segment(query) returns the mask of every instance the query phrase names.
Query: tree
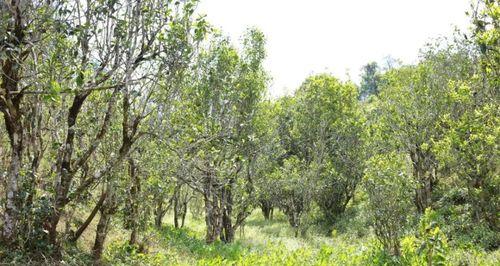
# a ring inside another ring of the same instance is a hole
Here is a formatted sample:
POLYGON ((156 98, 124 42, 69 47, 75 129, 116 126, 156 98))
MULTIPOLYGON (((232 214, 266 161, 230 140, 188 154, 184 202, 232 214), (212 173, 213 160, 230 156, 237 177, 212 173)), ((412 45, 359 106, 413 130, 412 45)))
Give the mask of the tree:
POLYGON ((184 102, 178 110, 180 130, 184 136, 179 136, 172 147, 177 153, 184 165, 190 165, 182 171, 190 174, 177 177, 203 196, 205 205, 205 217, 207 228, 206 240, 209 244, 219 238, 225 242, 233 242, 234 232, 249 214, 253 203, 253 171, 258 149, 253 131, 257 107, 262 98, 267 78, 262 66, 264 55, 264 37, 262 33, 253 29, 248 31, 243 41, 243 51, 240 53, 232 47, 227 39, 216 36, 205 51, 201 52, 191 86, 183 97, 184 102))
POLYGON ((287 215, 290 226, 294 229, 296 238, 302 225, 303 216, 309 211, 311 205, 313 188, 308 181, 304 166, 305 164, 299 161, 297 157, 293 156, 284 160, 283 165, 275 171, 271 179, 275 186, 273 193, 275 200, 275 204, 287 215))
POLYGON ((465 188, 467 193, 466 202, 472 205, 472 220, 474 224, 484 224, 492 231, 498 231, 498 223, 497 214, 500 209, 500 203, 495 195, 499 194, 498 179, 498 167, 499 159, 498 148, 499 114, 498 93, 499 81, 498 77, 499 71, 499 34, 498 15, 495 10, 498 10, 498 3, 494 1, 479 1, 472 17, 474 27, 471 39, 467 39, 457 44, 463 46, 462 50, 468 49, 467 58, 458 64, 463 68, 469 69, 470 74, 456 77, 451 82, 445 98, 453 109, 453 115, 444 118, 443 123, 447 125, 449 129, 442 140, 436 142, 435 151, 444 165, 457 177, 460 188, 465 188))
POLYGON ((380 77, 380 72, 378 64, 375 62, 370 62, 362 67, 360 90, 360 99, 362 100, 366 99, 369 95, 377 95, 379 92, 379 88, 381 80, 380 77))
POLYGON ((423 213, 426 208, 432 205, 433 199, 433 192, 437 184, 439 175, 437 171, 438 162, 432 150, 433 141, 442 138, 444 130, 440 122, 442 117, 449 112, 449 106, 444 99, 448 81, 444 78, 439 79, 432 73, 435 69, 429 61, 414 67, 404 67, 386 72, 384 78, 386 84, 380 94, 380 103, 375 112, 381 114, 378 118, 384 138, 387 142, 387 147, 392 147, 408 154, 413 166, 413 177, 416 182, 415 195, 415 203, 419 212, 423 213))
POLYGON ((312 181, 315 185, 314 199, 319 206, 328 222, 332 224, 345 210, 347 205, 354 195, 356 188, 362 177, 363 171, 363 153, 362 132, 363 120, 357 99, 358 95, 356 87, 351 83, 342 83, 333 77, 325 74, 310 77, 304 82, 296 94, 297 102, 293 125, 293 134, 296 134, 296 144, 298 148, 298 155, 306 164, 312 181))
MULTIPOLYGON (((17 235, 20 215, 23 204, 20 194, 19 188, 24 177, 21 174, 23 163, 25 131, 23 120, 27 113, 23 106, 25 99, 26 90, 32 88, 36 80, 25 79, 34 64, 30 64, 31 59, 36 65, 37 61, 32 59, 29 55, 41 53, 44 42, 40 41, 53 31, 53 14, 57 11, 53 6, 42 1, 12 1, 10 2, 2 2, 0 9, 2 16, 0 25, 2 32, 0 47, 1 80, 0 85, 0 110, 3 115, 5 128, 8 134, 10 147, 10 154, 6 185, 5 208, 3 222, 2 237, 5 243, 14 243, 17 235), (44 32, 30 30, 34 28, 43 28, 48 30, 44 32)), ((38 165, 39 155, 34 158, 34 168, 38 165)))
POLYGON ((292 147, 293 141, 291 134, 291 119, 293 111, 294 98, 290 97, 283 97, 275 101, 265 101, 259 106, 256 121, 256 132, 259 137, 258 139, 260 148, 259 155, 256 162, 255 181, 257 199, 265 219, 268 220, 273 218, 274 209, 280 206, 279 199, 279 194, 276 193, 276 180, 272 177, 277 175, 277 171, 284 165, 284 161, 290 157, 293 156, 294 152, 292 147))
POLYGON ((140 126, 152 112, 152 100, 165 96, 163 81, 174 83, 175 79, 186 65, 194 42, 204 37, 205 24, 202 18, 193 22, 194 0, 174 3, 159 1, 30 1, 20 0, 1 3, 2 17, 0 26, 7 34, 1 36, 0 62, 1 66, 0 107, 10 141, 7 177, 3 234, 4 243, 13 246, 48 241, 53 248, 59 246, 58 225, 62 216, 66 215, 67 206, 88 197, 92 187, 108 182, 106 176, 126 159, 138 140, 146 135, 147 128, 140 126), (112 141, 114 151, 104 156, 98 154, 103 145, 117 129, 121 131, 120 141, 112 141), (34 214, 40 207, 48 204, 45 215, 34 214), (41 190, 48 194, 41 196, 36 193, 41 190))
POLYGON ((411 170, 411 166, 405 158, 404 154, 387 153, 373 156, 368 160, 364 180, 364 187, 368 195, 368 207, 375 234, 386 250, 389 254, 397 256, 401 255, 400 244, 400 240, 410 224, 412 209, 412 199, 411 195, 412 189, 411 170))

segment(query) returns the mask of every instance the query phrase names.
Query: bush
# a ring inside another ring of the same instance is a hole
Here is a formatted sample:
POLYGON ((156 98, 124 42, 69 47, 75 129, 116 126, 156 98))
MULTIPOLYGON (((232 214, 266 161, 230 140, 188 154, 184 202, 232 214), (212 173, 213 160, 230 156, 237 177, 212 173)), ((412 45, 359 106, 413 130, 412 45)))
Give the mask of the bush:
POLYGON ((367 192, 369 201, 368 206, 371 221, 377 237, 387 252, 392 255, 400 256, 400 240, 405 231, 410 219, 408 214, 412 212, 413 205, 411 199, 413 192, 411 189, 411 178, 407 175, 408 169, 404 156, 394 153, 388 153, 390 154, 376 155, 369 159, 365 175, 364 186, 367 192))
POLYGON ((466 189, 463 188, 451 189, 445 193, 443 197, 439 201, 437 205, 437 211, 444 220, 443 224, 447 226, 443 228, 443 232, 449 237, 450 245, 466 248, 476 245, 487 250, 497 250, 500 242, 500 233, 491 229, 485 222, 479 224, 474 218, 474 210, 473 205, 468 202, 466 189))
POLYGON ((170 265, 176 262, 171 260, 171 259, 176 257, 170 256, 164 249, 162 252, 151 254, 143 253, 139 252, 137 246, 130 245, 126 242, 114 242, 109 245, 104 254, 104 260, 111 264, 116 265, 170 265))
POLYGON ((402 263, 409 265, 449 265, 449 262, 447 258, 448 248, 447 239, 445 235, 440 229, 438 221, 441 219, 436 212, 428 208, 425 213, 421 218, 417 235, 415 236, 408 236, 402 239, 401 243, 402 247, 402 263))

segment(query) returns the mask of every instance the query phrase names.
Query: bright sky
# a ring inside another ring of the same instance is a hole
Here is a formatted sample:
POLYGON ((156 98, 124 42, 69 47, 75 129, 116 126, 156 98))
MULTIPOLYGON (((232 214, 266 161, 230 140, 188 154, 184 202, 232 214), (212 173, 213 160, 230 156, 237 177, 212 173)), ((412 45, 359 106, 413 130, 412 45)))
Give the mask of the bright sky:
POLYGON ((345 80, 349 77, 355 81, 359 81, 360 67, 370 61, 383 62, 383 58, 389 55, 409 64, 417 60, 419 50, 428 40, 444 35, 450 35, 455 25, 466 30, 469 21, 465 14, 469 7, 470 0, 201 0, 198 11, 206 14, 211 24, 219 28, 236 43, 246 28, 254 25, 264 32, 267 38, 267 49, 268 57, 264 65, 273 78, 269 94, 274 97, 289 93, 295 90, 307 76, 314 73, 329 72, 345 80))

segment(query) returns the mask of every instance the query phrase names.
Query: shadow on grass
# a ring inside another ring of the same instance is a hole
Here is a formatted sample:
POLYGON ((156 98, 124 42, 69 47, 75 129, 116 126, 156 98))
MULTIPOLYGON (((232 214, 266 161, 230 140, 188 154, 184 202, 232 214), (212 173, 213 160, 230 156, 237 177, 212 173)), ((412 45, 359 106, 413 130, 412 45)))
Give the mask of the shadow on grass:
POLYGON ((230 261, 234 261, 241 257, 245 249, 239 242, 227 244, 217 241, 211 244, 207 244, 204 240, 196 236, 196 233, 186 228, 176 228, 167 224, 160 231, 163 241, 167 243, 170 246, 181 251, 190 253, 194 257, 198 259, 209 259, 219 257, 230 261))

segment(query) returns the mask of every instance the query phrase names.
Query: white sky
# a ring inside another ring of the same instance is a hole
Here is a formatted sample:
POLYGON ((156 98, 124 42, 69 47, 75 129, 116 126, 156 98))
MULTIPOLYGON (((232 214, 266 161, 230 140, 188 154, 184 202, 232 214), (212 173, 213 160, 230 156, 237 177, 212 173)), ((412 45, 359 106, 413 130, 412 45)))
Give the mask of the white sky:
POLYGON ((313 73, 329 72, 345 80, 349 75, 353 81, 359 81, 360 67, 370 61, 382 62, 384 57, 390 55, 407 63, 415 62, 418 56, 418 51, 428 40, 444 35, 450 35, 455 25, 466 30, 469 21, 465 14, 469 7, 470 0, 201 0, 198 10, 201 14, 206 14, 210 23, 219 28, 236 43, 246 28, 254 25, 264 32, 267 38, 267 59, 264 65, 273 77, 269 94, 274 97, 289 93, 296 89, 307 76, 313 73))

